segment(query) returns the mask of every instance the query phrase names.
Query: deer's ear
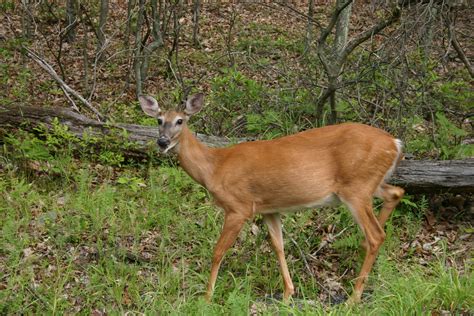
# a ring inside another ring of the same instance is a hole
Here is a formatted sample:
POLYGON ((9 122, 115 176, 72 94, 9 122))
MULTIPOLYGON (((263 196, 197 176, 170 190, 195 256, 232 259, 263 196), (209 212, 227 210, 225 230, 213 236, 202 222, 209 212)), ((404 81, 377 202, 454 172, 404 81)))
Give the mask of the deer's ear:
POLYGON ((204 94, 200 93, 190 96, 186 102, 185 114, 189 115, 189 116, 193 115, 197 113, 201 110, 203 106, 204 94))
POLYGON ((157 102, 156 99, 150 96, 144 95, 142 95, 138 97, 142 110, 148 115, 152 117, 156 117, 160 115, 161 111, 160 107, 159 107, 157 102))

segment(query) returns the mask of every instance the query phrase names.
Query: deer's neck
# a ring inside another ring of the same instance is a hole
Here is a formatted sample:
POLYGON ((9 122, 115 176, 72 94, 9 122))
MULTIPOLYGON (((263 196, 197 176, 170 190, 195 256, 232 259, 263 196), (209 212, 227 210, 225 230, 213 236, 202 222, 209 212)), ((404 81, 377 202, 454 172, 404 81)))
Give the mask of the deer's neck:
POLYGON ((217 149, 210 148, 198 141, 191 131, 186 126, 181 133, 178 148, 178 156, 181 166, 192 178, 203 186, 207 187, 214 171, 215 157, 215 150, 217 149))

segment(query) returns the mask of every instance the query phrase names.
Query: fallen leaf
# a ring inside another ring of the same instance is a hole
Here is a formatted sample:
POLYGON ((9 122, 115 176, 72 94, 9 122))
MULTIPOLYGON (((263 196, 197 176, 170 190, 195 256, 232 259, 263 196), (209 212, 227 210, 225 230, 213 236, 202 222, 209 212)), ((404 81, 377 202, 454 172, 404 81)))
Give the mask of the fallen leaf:
POLYGON ((256 236, 260 232, 260 228, 254 223, 252 223, 251 228, 251 230, 252 234, 256 236))
POLYGON ((433 227, 435 225, 436 221, 436 219, 433 213, 429 211, 425 213, 425 215, 427 222, 430 227, 433 227))

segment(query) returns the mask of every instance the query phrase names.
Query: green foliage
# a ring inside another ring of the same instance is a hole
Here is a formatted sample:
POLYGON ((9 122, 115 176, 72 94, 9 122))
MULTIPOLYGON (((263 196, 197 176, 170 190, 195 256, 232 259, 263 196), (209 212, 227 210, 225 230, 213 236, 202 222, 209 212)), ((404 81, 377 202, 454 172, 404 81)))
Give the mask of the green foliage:
POLYGON ((302 129, 312 127, 312 117, 314 107, 311 96, 305 89, 283 89, 273 90, 248 77, 234 68, 223 70, 222 76, 215 77, 212 82, 212 92, 210 96, 210 103, 205 110, 205 127, 198 123, 195 127, 209 134, 233 136, 249 135, 261 138, 273 138, 294 133, 302 129), (238 125, 244 120, 245 129, 238 125))
POLYGON ((11 156, 16 159, 26 160, 27 159, 43 161, 47 161, 52 159, 52 155, 43 141, 37 138, 32 137, 28 134, 24 132, 20 132, 15 136, 10 135, 5 138, 6 144, 13 147, 14 151, 11 151, 11 156))
POLYGON ((4 11, 5 13, 8 10, 13 10, 15 6, 15 1, 5 1, 7 0, 0 2, 0 10, 4 11))
POLYGON ((52 125, 49 129, 44 126, 37 128, 35 134, 21 131, 8 135, 5 139, 7 148, 4 148, 5 156, 16 159, 42 161, 46 162, 54 160, 51 157, 70 157, 73 155, 78 155, 85 160, 97 161, 110 166, 120 166, 126 162, 124 151, 133 149, 136 145, 128 140, 128 135, 125 130, 110 128, 108 133, 104 135, 92 135, 87 129, 80 138, 71 133, 66 125, 60 124, 58 120, 54 118, 52 125))
POLYGON ((284 135, 281 134, 281 130, 277 127, 282 126, 286 123, 292 123, 287 121, 282 113, 279 113, 272 110, 268 110, 261 114, 257 114, 251 113, 246 116, 247 120, 247 131, 252 135, 259 135, 269 139, 284 135))
POLYGON ((236 44, 237 49, 245 52, 250 56, 256 55, 268 57, 269 56, 274 57, 271 59, 280 59, 282 52, 298 54, 302 54, 304 51, 304 43, 301 38, 294 37, 286 30, 277 28, 271 25, 252 22, 248 25, 244 26, 244 29, 240 35, 236 44))
POLYGON ((431 153, 436 152, 436 156, 442 159, 460 159, 474 156, 474 145, 470 144, 463 144, 461 140, 469 134, 463 129, 458 127, 441 112, 437 112, 435 115, 435 120, 436 128, 435 132, 431 135, 427 131, 422 134, 418 134, 407 142, 407 151, 420 155, 420 153, 431 153))
POLYGON ((76 136, 69 132, 69 128, 65 125, 60 124, 58 119, 54 118, 52 122, 52 128, 49 130, 44 127, 37 129, 40 134, 44 139, 44 144, 49 148, 56 151, 65 150, 69 153, 71 153, 71 145, 80 141, 76 136))
POLYGON ((263 55, 266 56, 274 54, 277 60, 279 58, 277 54, 280 51, 288 51, 300 54, 304 52, 304 47, 302 41, 296 40, 291 41, 281 35, 275 39, 272 35, 268 35, 257 39, 253 38, 241 38, 237 44, 237 48, 240 50, 245 51, 249 54, 263 55))
POLYGON ((438 81, 433 86, 433 100, 438 107, 438 110, 449 109, 455 109, 461 111, 467 111, 472 110, 473 106, 474 96, 474 92, 468 80, 463 78, 461 73, 458 78, 453 79, 455 80, 443 81, 437 77, 438 81))
POLYGON ((373 308, 373 314, 388 313, 391 315, 414 314, 423 314, 433 311, 447 311, 452 314, 460 314, 460 310, 471 310, 474 299, 473 292, 474 287, 472 271, 462 276, 455 268, 447 266, 442 260, 436 261, 427 268, 423 268, 419 266, 404 267, 399 272, 407 277, 398 279, 393 272, 393 266, 387 262, 380 263, 380 281, 383 286, 375 295, 373 302, 369 306, 373 308))
POLYGON ((229 133, 232 128, 234 120, 238 117, 252 109, 257 109, 267 106, 267 101, 265 98, 266 88, 254 80, 247 77, 242 73, 233 68, 223 70, 222 75, 214 78, 212 82, 212 92, 210 96, 211 105, 205 109, 205 114, 210 113, 212 120, 210 126, 206 123, 206 132, 221 135, 229 133))
POLYGON ((108 165, 116 166, 120 166, 123 163, 125 159, 122 153, 118 152, 106 151, 101 151, 98 157, 98 160, 102 163, 108 165))
POLYGON ((117 183, 126 186, 134 192, 136 192, 141 188, 146 187, 146 185, 144 182, 144 180, 138 177, 134 177, 122 176, 117 179, 117 183))
MULTIPOLYGON (((403 206, 409 209, 410 210, 418 210, 419 208, 418 204, 412 201, 412 199, 413 197, 409 195, 404 195, 400 202, 402 206, 403 206)), ((425 207, 427 206, 423 204, 424 208, 425 207)))
POLYGON ((462 137, 467 136, 467 132, 460 128, 456 127, 443 113, 439 112, 436 115, 436 121, 438 125, 437 133, 435 138, 436 144, 440 150, 440 154, 442 159, 460 158, 470 157, 474 156, 474 145, 465 145, 461 144, 462 137))
POLYGON ((19 71, 17 79, 12 89, 11 90, 12 96, 19 99, 26 98, 28 97, 30 92, 29 89, 29 84, 28 80, 30 79, 32 75, 30 70, 26 68, 23 68, 23 69, 19 71))

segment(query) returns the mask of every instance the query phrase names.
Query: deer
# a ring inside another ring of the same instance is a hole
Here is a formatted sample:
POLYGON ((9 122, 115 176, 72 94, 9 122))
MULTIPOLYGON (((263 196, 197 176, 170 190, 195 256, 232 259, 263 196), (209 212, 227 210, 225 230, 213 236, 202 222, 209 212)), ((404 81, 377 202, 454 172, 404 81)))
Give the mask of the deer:
POLYGON ((259 214, 268 228, 270 240, 278 261, 284 287, 283 301, 287 302, 295 291, 285 258, 281 214, 295 211, 345 203, 364 235, 362 246, 365 250, 365 257, 351 295, 346 303, 360 303, 364 287, 385 237, 384 224, 405 193, 401 188, 386 183, 402 157, 402 142, 383 130, 359 123, 345 123, 306 130, 295 134, 274 139, 245 142, 222 148, 209 147, 199 141, 188 127, 188 120, 204 107, 204 94, 198 93, 187 98, 183 109, 163 111, 153 97, 145 95, 139 96, 139 102, 144 113, 157 119, 159 136, 156 143, 162 152, 176 152, 180 165, 189 176, 209 191, 216 205, 224 210, 224 221, 221 234, 214 248, 210 273, 205 298, 209 303, 212 298, 219 269, 225 253, 234 243, 245 223, 259 214), (382 198, 383 204, 377 217, 373 211, 373 197, 382 198))

